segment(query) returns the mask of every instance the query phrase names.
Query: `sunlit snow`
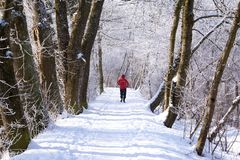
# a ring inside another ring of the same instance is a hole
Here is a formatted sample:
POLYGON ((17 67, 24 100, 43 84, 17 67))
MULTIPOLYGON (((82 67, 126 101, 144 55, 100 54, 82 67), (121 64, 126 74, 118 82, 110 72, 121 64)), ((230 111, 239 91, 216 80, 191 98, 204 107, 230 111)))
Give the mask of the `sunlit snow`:
POLYGON ((146 107, 147 102, 137 90, 128 89, 126 103, 121 103, 119 96, 119 89, 115 88, 107 88, 104 93, 91 103, 89 105, 89 109, 84 111, 82 114, 75 116, 63 116, 41 134, 34 138, 29 146, 28 150, 21 154, 12 158, 12 160, 184 160, 212 159, 210 156, 200 157, 196 155, 193 147, 186 141, 188 140, 182 138, 182 132, 179 126, 172 129, 168 129, 162 125, 162 120, 165 114, 159 115, 152 114, 147 105, 146 107))

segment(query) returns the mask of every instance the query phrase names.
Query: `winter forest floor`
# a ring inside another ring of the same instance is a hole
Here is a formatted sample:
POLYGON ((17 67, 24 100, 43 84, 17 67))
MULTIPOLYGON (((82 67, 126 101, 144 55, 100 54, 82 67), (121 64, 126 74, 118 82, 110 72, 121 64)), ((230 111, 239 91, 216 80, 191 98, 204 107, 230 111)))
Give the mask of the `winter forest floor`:
MULTIPOLYGON (((43 132, 33 139, 27 150, 21 154, 10 159, 13 160, 184 160, 195 160, 210 159, 214 158, 208 155, 204 157, 197 156, 192 145, 188 143, 188 139, 183 139, 183 133, 180 122, 174 125, 173 129, 169 129, 163 126, 162 123, 163 115, 155 115, 150 112, 147 105, 147 100, 144 99, 139 92, 128 88, 126 103, 121 103, 119 100, 119 90, 116 88, 107 88, 104 93, 89 104, 89 109, 84 111, 82 114, 75 116, 63 116, 60 118, 43 132)), ((218 159, 228 159, 229 157, 224 158, 219 154, 221 158, 218 159)))

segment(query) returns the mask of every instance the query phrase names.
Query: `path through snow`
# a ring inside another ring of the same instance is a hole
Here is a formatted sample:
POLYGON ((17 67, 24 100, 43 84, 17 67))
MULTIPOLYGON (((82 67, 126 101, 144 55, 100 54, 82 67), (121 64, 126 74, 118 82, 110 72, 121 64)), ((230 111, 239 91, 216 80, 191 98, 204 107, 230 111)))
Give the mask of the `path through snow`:
POLYGON ((116 88, 107 88, 104 93, 93 102, 89 104, 89 109, 85 110, 83 114, 57 120, 55 124, 44 131, 44 133, 38 135, 30 144, 28 150, 21 154, 11 159, 16 160, 172 160, 195 159, 205 159, 196 155, 191 147, 186 141, 182 139, 182 132, 175 129, 170 129, 163 127, 159 116, 152 114, 146 105, 147 101, 142 97, 138 91, 128 89, 126 103, 119 102, 119 90, 116 88))

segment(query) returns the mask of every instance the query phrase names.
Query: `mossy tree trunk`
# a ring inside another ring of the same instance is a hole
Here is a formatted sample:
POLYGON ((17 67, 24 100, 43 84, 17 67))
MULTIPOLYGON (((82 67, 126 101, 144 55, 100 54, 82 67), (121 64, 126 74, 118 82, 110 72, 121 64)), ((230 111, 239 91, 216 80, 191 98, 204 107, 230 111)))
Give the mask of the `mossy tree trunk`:
POLYGON ((218 62, 216 69, 215 74, 213 78, 212 84, 210 88, 210 90, 208 94, 206 108, 206 113, 203 120, 203 123, 197 143, 196 148, 196 150, 198 155, 202 155, 203 150, 205 145, 206 140, 212 120, 212 119, 214 112, 216 100, 218 92, 218 88, 221 81, 222 76, 229 56, 235 40, 238 28, 239 28, 240 16, 240 1, 238 4, 238 8, 235 14, 235 16, 229 35, 229 37, 224 50, 218 62))
POLYGON ((82 56, 83 55, 80 50, 81 46, 81 44, 85 29, 88 17, 90 10, 91 3, 88 1, 83 0, 79 0, 79 6, 76 14, 73 21, 73 26, 72 30, 71 35, 67 49, 67 57, 65 57, 67 60, 65 86, 65 102, 66 110, 75 114, 80 114, 83 110, 83 109, 79 102, 79 89, 80 67, 80 63, 84 60, 82 56))
MULTIPOLYGON (((2 122, 5 128, 5 132, 8 136, 8 140, 11 142, 10 146, 10 150, 13 151, 20 152, 26 149, 30 141, 30 135, 27 123, 24 114, 22 105, 20 99, 17 82, 15 77, 13 65, 13 56, 10 48, 8 48, 10 41, 10 27, 11 21, 9 24, 8 19, 12 20, 12 18, 10 12, 5 12, 2 21, 1 19, 0 32, 1 41, 0 46, 0 84, 0 93, 1 113, 2 122)), ((9 10, 11 0, 9 0, 6 6, 6 9, 9 10)))
POLYGON ((59 53, 61 56, 63 60, 64 72, 63 70, 64 75, 63 73, 64 85, 66 81, 66 76, 65 74, 67 70, 67 48, 70 37, 68 29, 69 29, 68 25, 67 14, 67 2, 64 0, 55 0, 55 5, 56 21, 57 31, 58 47, 59 53))
POLYGON ((182 37, 181 54, 179 67, 177 73, 176 89, 174 95, 176 95, 174 98, 173 106, 169 106, 169 109, 168 114, 164 123, 165 126, 171 128, 175 121, 178 114, 177 115, 179 104, 180 106, 181 99, 183 95, 183 91, 184 89, 187 76, 187 72, 190 61, 191 55, 192 34, 193 20, 193 10, 194 0, 185 0, 184 3, 183 11, 182 30, 182 37))
POLYGON ((32 138, 33 137, 45 128, 48 124, 49 119, 47 111, 43 106, 42 97, 40 89, 39 79, 33 57, 32 48, 30 43, 29 36, 25 14, 23 12, 23 7, 22 0, 17 1, 6 1, 7 5, 13 9, 6 12, 10 12, 15 11, 6 15, 11 16, 7 18, 9 20, 10 24, 11 35, 10 40, 10 48, 13 53, 14 57, 14 67, 16 78, 17 79, 20 93, 20 97, 25 109, 25 113, 30 117, 27 118, 32 138))
POLYGON ((50 25, 44 4, 41 0, 32 0, 33 6, 33 20, 34 26, 33 28, 34 38, 37 48, 37 53, 39 57, 40 79, 41 86, 43 91, 44 91, 45 97, 48 101, 47 103, 50 111, 56 112, 57 113, 61 113, 63 110, 63 103, 60 94, 57 76, 56 69, 54 48, 53 38, 53 34, 54 32, 50 25))

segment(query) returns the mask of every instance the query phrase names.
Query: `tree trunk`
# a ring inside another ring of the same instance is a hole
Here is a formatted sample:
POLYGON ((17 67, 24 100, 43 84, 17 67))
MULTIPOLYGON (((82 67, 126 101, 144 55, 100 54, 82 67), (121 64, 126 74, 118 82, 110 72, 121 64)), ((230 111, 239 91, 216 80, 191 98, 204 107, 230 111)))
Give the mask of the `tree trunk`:
MULTIPOLYGON (((0 115, 0 127, 4 126, 3 125, 1 114, 0 115)), ((0 107, 2 108, 3 107, 0 102, 0 107)))
POLYGON ((174 75, 172 75, 173 71, 174 53, 175 44, 176 38, 176 34, 179 22, 181 9, 183 0, 178 0, 176 4, 176 5, 174 13, 172 28, 170 36, 170 44, 168 56, 168 69, 167 73, 165 77, 165 85, 164 102, 164 110, 166 110, 168 108, 169 104, 171 88, 171 85, 172 79, 174 75))
MULTIPOLYGON (((67 4, 69 12, 70 17, 71 19, 74 14, 75 12, 76 14, 77 8, 78 10, 77 4, 79 1, 80 0, 67 0, 67 4)), ((87 1, 89 2, 91 0, 87 1)))
MULTIPOLYGON (((162 82, 157 93, 155 95, 150 101, 151 101, 150 106, 151 111, 154 112, 154 111, 160 103, 162 103, 164 99, 165 87, 166 83, 165 85, 165 81, 163 82, 162 82)), ((175 58, 174 61, 173 68, 171 69, 171 73, 168 75, 171 75, 171 79, 176 75, 179 65, 180 59, 180 55, 177 55, 179 56, 175 58)))
POLYGON ((55 5, 56 21, 57 31, 58 45, 58 49, 63 60, 64 72, 63 70, 64 76, 63 74, 64 84, 66 83, 66 77, 65 73, 67 70, 67 52, 66 54, 68 43, 70 38, 68 28, 67 11, 67 2, 64 0, 55 0, 55 5))
MULTIPOLYGON (((14 16, 6 18, 10 21, 11 36, 10 39, 10 47, 15 59, 14 60, 14 67, 16 78, 18 81, 21 101, 25 107, 25 112, 31 118, 27 119, 29 126, 32 138, 34 136, 44 129, 48 124, 48 119, 49 121, 47 110, 43 107, 41 91, 40 92, 39 78, 36 70, 36 66, 33 59, 32 47, 29 41, 29 36, 27 28, 27 24, 25 15, 23 12, 23 5, 21 0, 17 1, 13 1, 10 3, 7 1, 9 7, 12 7, 16 14, 14 16)), ((8 10, 7 12, 12 12, 12 10, 8 10)), ((8 15, 13 15, 9 13, 8 15)))
POLYGON ((183 88, 184 90, 186 80, 188 67, 190 62, 191 54, 192 33, 193 19, 193 8, 194 0, 185 0, 184 4, 183 13, 182 39, 181 54, 179 67, 177 73, 176 89, 176 93, 173 93, 176 95, 173 102, 174 106, 170 106, 166 120, 164 121, 164 125, 167 127, 171 128, 174 123, 176 119, 179 105, 183 95, 183 88))
MULTIPOLYGON (((18 88, 14 73, 12 53, 8 47, 9 45, 10 31, 10 27, 7 21, 10 17, 10 13, 4 12, 4 18, 0 24, 0 35, 1 39, 0 48, 0 86, 0 95, 2 106, 7 106, 2 108, 1 108, 0 112, 3 124, 6 132, 4 133, 8 134, 8 140, 11 141, 10 148, 11 151, 22 151, 26 149, 30 141, 30 135, 20 99, 18 88)), ((10 7, 10 5, 6 5, 7 11, 10 7)), ((7 4, 11 4, 10 3, 10 0, 8 2, 7 4)))
POLYGON ((99 61, 98 66, 99 80, 99 87, 100 95, 103 91, 104 93, 104 81, 103 72, 102 57, 103 51, 102 53, 101 40, 101 36, 99 31, 98 38, 99 36, 98 43, 98 53, 99 61))
MULTIPOLYGON (((236 128, 239 128, 239 122, 240 124, 239 120, 240 121, 239 117, 240 119, 240 115, 239 104, 237 104, 236 118, 236 128)), ((235 87, 235 94, 237 98, 239 96, 238 83, 239 82, 236 82, 235 87)))
POLYGON ((3 0, 1 1, 0 2, 0 9, 4 9, 5 7, 5 1, 3 0))
POLYGON ((230 115, 238 105, 240 101, 240 96, 238 96, 238 97, 234 99, 231 106, 225 114, 221 120, 220 119, 217 125, 217 126, 214 127, 213 130, 210 131, 208 138, 208 139, 211 143, 212 141, 217 135, 222 128, 225 124, 229 118, 230 115))
POLYGON ((88 107, 87 100, 87 92, 89 76, 90 62, 91 51, 93 46, 96 35, 98 30, 101 14, 104 1, 105 0, 93 0, 89 16, 87 25, 86 26, 86 32, 85 32, 81 47, 81 50, 86 62, 84 64, 82 60, 80 64, 80 93, 79 91, 80 106, 86 108, 88 107))
POLYGON ((56 70, 55 59, 54 47, 53 38, 53 33, 54 33, 48 21, 47 20, 47 16, 44 4, 41 0, 33 0, 34 22, 34 26, 33 30, 34 34, 34 39, 37 46, 37 53, 39 57, 40 78, 40 82, 43 90, 46 95, 43 95, 50 101, 46 104, 49 104, 49 110, 57 113, 61 113, 63 110, 63 104, 58 86, 58 82, 56 70))
POLYGON ((198 155, 201 155, 206 141, 207 136, 211 123, 215 107, 215 104, 217 96, 218 91, 218 87, 220 83, 222 75, 230 53, 234 43, 238 28, 238 25, 240 21, 240 1, 238 4, 238 9, 236 12, 234 21, 230 31, 229 37, 224 50, 218 62, 215 73, 212 83, 207 99, 207 105, 206 103, 207 110, 205 116, 200 134, 197 142, 196 149, 198 155))
POLYGON ((67 63, 65 89, 65 105, 67 110, 72 113, 77 114, 82 113, 83 109, 79 102, 79 89, 80 69, 80 65, 81 61, 84 62, 83 60, 81 51, 80 51, 82 39, 83 37, 90 9, 91 4, 84 0, 80 0, 79 3, 79 7, 73 21, 73 27, 67 50, 67 63), (82 58, 78 58, 78 56, 80 57, 82 58))

